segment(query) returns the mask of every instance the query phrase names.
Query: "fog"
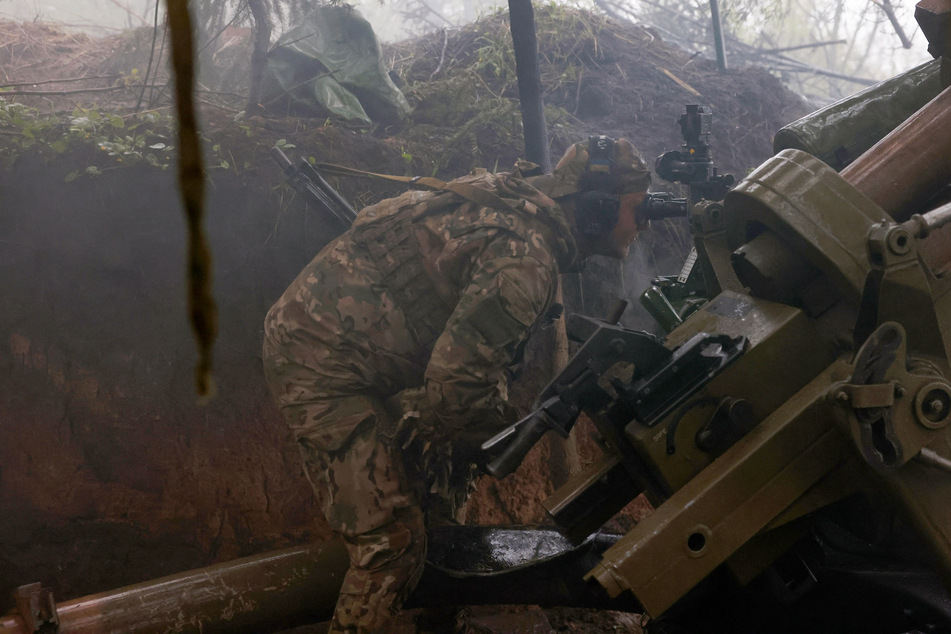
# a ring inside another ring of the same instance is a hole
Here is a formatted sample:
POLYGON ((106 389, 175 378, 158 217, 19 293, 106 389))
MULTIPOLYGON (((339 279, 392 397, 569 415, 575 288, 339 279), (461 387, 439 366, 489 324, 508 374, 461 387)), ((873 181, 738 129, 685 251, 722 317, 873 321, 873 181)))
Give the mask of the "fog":
MULTIPOLYGON (((194 349, 187 321, 183 218, 174 171, 107 155, 97 139, 72 144, 58 155, 44 147, 0 160, 0 422, 0 591, 34 581, 55 582, 59 598, 69 598, 209 563, 328 536, 300 471, 295 448, 264 384, 259 353, 264 313, 331 234, 286 186, 267 152, 280 138, 324 159, 390 174, 460 173, 471 166, 440 161, 464 145, 465 159, 506 169, 522 149, 496 106, 504 100, 485 90, 452 111, 472 75, 435 74, 431 51, 443 42, 441 35, 391 63, 429 91, 413 122, 421 135, 362 134, 324 121, 241 116, 247 94, 232 94, 227 107, 208 107, 203 129, 208 170, 206 223, 214 259, 214 285, 221 327, 214 354, 219 397, 203 408, 196 405, 193 381, 194 349), (478 100, 491 121, 480 128, 472 125, 470 105, 478 100)), ((626 39, 613 38, 613 59, 627 55, 623 80, 592 57, 580 76, 554 90, 550 104, 571 115, 571 135, 592 130, 631 135, 648 160, 682 142, 675 121, 691 94, 634 54, 626 39)), ((75 54, 66 82, 94 67, 104 84, 94 90, 132 92, 115 75, 138 87, 150 56, 155 0, 0 0, 0 16, 30 23, 48 21, 98 37, 141 28, 122 45, 71 36, 39 48, 56 62, 75 54), (68 54, 57 48, 66 39, 83 41, 68 54), (115 65, 100 70, 89 58, 115 65)), ((733 73, 729 81, 683 52, 660 47, 661 39, 639 33, 660 59, 671 60, 715 106, 713 141, 717 164, 739 176, 771 155, 774 130, 809 111, 806 104, 764 70, 733 73)), ((633 302, 654 275, 677 275, 691 237, 659 228, 640 237, 621 274, 616 263, 593 263, 587 272, 633 302)), ((487 485, 472 517, 484 523, 533 523, 547 472, 537 465, 533 478, 487 485)), ((57 116, 58 141, 68 140, 83 105, 119 119, 119 140, 133 136, 136 119, 113 102, 88 104, 85 95, 34 106, 57 116)), ((394 10, 410 3, 368 1, 358 5, 384 41, 400 40, 418 27, 394 10)), ((447 1, 427 29, 455 28, 493 5, 447 1)), ((908 6, 901 15, 914 44, 910 51, 883 46, 903 69, 929 58, 908 6)), ((207 101, 220 86, 243 92, 248 54, 235 46, 233 61, 221 64, 242 79, 223 78, 199 96, 207 101)), ((579 311, 603 317, 609 303, 585 287, 579 311)), ((170 148, 174 134, 145 124, 147 148, 170 148)), ((18 51, 22 82, 42 81, 44 68, 18 51)), ((635 304, 625 316, 625 326, 654 328, 635 304)), ((50 34, 16 26, 9 33, 31 44, 50 34)), ((557 121, 552 129, 558 156, 565 148, 567 125, 557 121)), ((365 188, 341 192, 358 207, 372 201, 365 188)), ((167 91, 154 107, 172 126, 167 91)), ((867 66, 868 76, 887 77, 885 63, 867 66)), ((475 59, 474 37, 459 46, 475 59)), ((838 90, 852 93, 863 86, 843 81, 838 90)), ((15 129, 5 139, 26 139, 15 129)), ((591 39, 580 28, 574 37, 591 39)))
MULTIPOLYGON (((928 60, 927 44, 914 19, 914 5, 910 2, 895 3, 897 18, 912 47, 906 49, 901 46, 892 26, 888 24, 882 13, 866 0, 846 0, 842 29, 876 42, 862 50, 863 42, 854 42, 871 61, 862 67, 863 75, 878 80, 885 79, 928 60)), ((154 24, 154 0, 0 0, 0 17, 24 21, 50 21, 98 35, 154 24)), ((482 14, 507 5, 497 0, 474 0, 421 3, 368 0, 352 3, 371 23, 381 41, 390 42, 442 28, 455 28, 472 21, 482 14), (415 6, 415 11, 406 10, 415 6)), ((637 22, 642 14, 639 2, 615 3, 610 0, 583 0, 567 4, 595 10, 599 7, 611 9, 616 6, 632 7, 622 15, 637 22)), ((747 26, 752 32, 743 35, 748 38, 771 27, 783 31, 783 25, 751 24, 747 26)), ((280 24, 274 33, 275 39, 281 32, 280 24)), ((791 45, 809 42, 803 39, 791 45)))

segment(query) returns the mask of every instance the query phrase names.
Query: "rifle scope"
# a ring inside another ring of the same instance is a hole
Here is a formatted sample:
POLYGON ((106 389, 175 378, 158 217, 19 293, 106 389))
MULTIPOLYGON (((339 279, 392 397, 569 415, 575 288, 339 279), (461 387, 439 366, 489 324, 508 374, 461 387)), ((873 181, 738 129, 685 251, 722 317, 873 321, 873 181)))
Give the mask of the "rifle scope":
POLYGON ((659 193, 648 193, 637 212, 638 220, 641 223, 652 220, 658 220, 666 218, 679 217, 687 217, 689 210, 688 198, 674 198, 672 194, 668 192, 661 192, 659 193))

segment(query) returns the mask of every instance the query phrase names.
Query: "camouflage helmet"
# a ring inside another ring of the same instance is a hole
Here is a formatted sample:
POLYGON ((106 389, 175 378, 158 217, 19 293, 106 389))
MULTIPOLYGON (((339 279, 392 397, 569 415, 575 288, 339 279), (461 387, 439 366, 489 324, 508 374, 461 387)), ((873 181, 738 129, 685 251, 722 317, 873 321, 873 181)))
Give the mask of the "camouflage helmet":
MULTIPOLYGON (((583 182, 589 174, 592 166, 589 148, 592 140, 576 143, 569 148, 559 161, 551 174, 533 184, 552 198, 559 198, 577 193, 586 187, 583 182)), ((613 194, 617 195, 647 191, 651 181, 651 173, 640 153, 630 141, 622 138, 615 141, 606 137, 593 137, 593 139, 607 139, 613 142, 614 150, 610 168, 613 194)))

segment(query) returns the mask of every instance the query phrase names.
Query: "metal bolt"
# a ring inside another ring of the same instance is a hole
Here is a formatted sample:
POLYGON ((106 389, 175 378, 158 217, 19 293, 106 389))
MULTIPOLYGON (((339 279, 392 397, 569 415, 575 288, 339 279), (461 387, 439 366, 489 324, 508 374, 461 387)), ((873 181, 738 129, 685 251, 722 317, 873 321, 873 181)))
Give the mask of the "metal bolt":
POLYGON ((939 414, 944 410, 944 403, 940 399, 936 398, 928 402, 927 407, 932 413, 939 414))
POLYGON ((910 252, 912 247, 913 239, 908 231, 901 228, 896 228, 887 235, 888 245, 891 251, 897 255, 904 255, 910 252))
POLYGON ((896 384, 895 386, 894 393, 895 397, 899 398, 904 396, 906 394, 906 390, 903 386, 896 384))
POLYGON ((838 403, 843 404, 848 403, 849 399, 848 393, 844 391, 838 391, 835 395, 835 399, 838 403))

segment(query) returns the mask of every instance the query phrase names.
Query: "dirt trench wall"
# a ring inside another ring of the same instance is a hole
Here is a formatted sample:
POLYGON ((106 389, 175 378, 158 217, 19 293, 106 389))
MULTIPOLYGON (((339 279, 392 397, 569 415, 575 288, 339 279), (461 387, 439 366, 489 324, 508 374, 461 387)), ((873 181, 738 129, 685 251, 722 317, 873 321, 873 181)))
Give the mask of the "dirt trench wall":
MULTIPOLYGON (((27 539, 0 538, 0 588, 39 579, 47 568, 70 566, 70 559, 91 548, 109 556, 102 540, 109 540, 150 573, 166 554, 134 552, 165 538, 169 572, 320 534, 313 520, 309 489, 298 475, 297 457, 263 383, 259 354, 263 318, 268 307, 327 237, 300 204, 281 207, 266 187, 251 190, 226 172, 216 174, 209 189, 207 227, 214 254, 214 290, 220 314, 220 334, 214 351, 218 397, 204 408, 195 403, 192 370, 195 354, 187 321, 184 282, 184 227, 174 172, 133 167, 63 182, 71 166, 22 161, 11 172, 0 172, 0 298, 0 507, 4 512, 0 524, 27 539), (61 552, 29 553, 30 547, 58 526, 73 538, 61 552)), ((121 579, 101 579, 107 588, 121 579)))
MULTIPOLYGON (((389 53, 416 110, 403 129, 357 134, 319 120, 236 118, 229 108, 205 108, 202 128, 209 171, 207 228, 214 257, 214 292, 221 324, 214 357, 218 397, 206 406, 196 405, 193 384, 195 354, 185 306, 185 231, 174 172, 129 165, 91 146, 59 156, 24 152, 8 170, 9 153, 0 170, 0 611, 16 586, 40 580, 63 600, 286 545, 327 538, 284 425, 264 386, 260 360, 261 328, 266 310, 329 237, 327 227, 286 188, 267 151, 283 137, 294 160, 305 156, 387 174, 432 175, 448 180, 476 166, 505 170, 523 153, 514 82, 481 64, 482 45, 509 42, 507 19, 501 14, 462 31, 428 36, 389 53), (94 165, 103 173, 93 178, 83 170, 94 165), (441 51, 449 62, 436 73, 441 51)), ((569 144, 598 132, 633 139, 648 161, 682 143, 676 121, 686 103, 710 104, 716 114, 712 142, 720 169, 741 176, 770 155, 773 132, 802 113, 802 104, 763 69, 738 69, 721 76, 713 64, 668 47, 651 33, 553 9, 539 12, 539 25, 549 12, 557 24, 539 29, 547 38, 546 104, 556 107, 549 122, 552 158, 557 159, 569 144)), ((654 275, 678 274, 690 239, 685 220, 658 223, 639 238, 627 263, 592 259, 582 276, 565 276, 568 310, 603 317, 617 295, 631 300, 623 325, 648 329, 656 327, 635 300, 654 275)), ((517 472, 500 482, 484 477, 470 506, 470 522, 520 524, 542 520, 539 502, 550 491, 547 443, 540 443, 517 472)), ((84 53, 48 55, 49 76, 74 76, 73 68, 58 70, 59 61, 115 63, 98 75, 133 66, 123 45, 103 41, 84 53)), ((509 393, 525 408, 547 381, 551 367, 543 365, 550 340, 527 350, 537 361, 509 393)), ((359 208, 399 190, 350 178, 334 184, 359 208)), ((595 451, 587 430, 580 430, 583 458, 595 451)), ((15 141, 16 126, 0 138, 15 141)), ((26 80, 40 78, 41 62, 26 80)))
MULTIPOLYGON (((259 358, 265 311, 334 232, 293 195, 266 153, 280 133, 257 130, 254 141, 232 128, 219 139, 235 165, 208 171, 206 226, 213 255, 214 293, 219 313, 219 333, 214 352, 217 397, 205 406, 197 405, 192 374, 196 354, 187 319, 185 280, 185 230, 174 169, 163 171, 144 166, 107 169, 98 177, 65 178, 90 159, 80 151, 49 161, 24 156, 8 171, 0 171, 0 526, 0 611, 9 605, 14 587, 40 580, 60 599, 72 598, 287 545, 329 538, 300 468, 297 451, 266 388, 259 358)), ((542 519, 538 500, 549 492, 547 450, 543 442, 517 473, 501 483, 485 478, 471 505, 470 518, 479 523, 525 523, 542 519)), ((381 142, 320 128, 296 140, 333 158, 334 147, 359 165, 361 153, 372 157, 374 170, 395 172, 401 155, 381 142)), ((513 398, 528 406, 547 379, 546 373, 528 369, 526 380, 513 386, 513 398)), ((394 191, 350 180, 340 188, 352 201, 392 195, 394 191)), ((544 342, 529 347, 529 358, 540 364, 548 358, 544 342)))

